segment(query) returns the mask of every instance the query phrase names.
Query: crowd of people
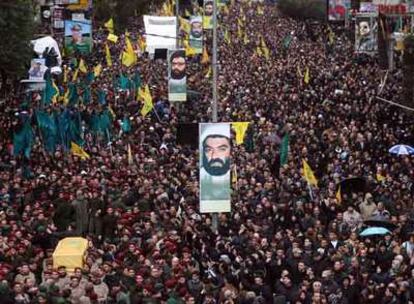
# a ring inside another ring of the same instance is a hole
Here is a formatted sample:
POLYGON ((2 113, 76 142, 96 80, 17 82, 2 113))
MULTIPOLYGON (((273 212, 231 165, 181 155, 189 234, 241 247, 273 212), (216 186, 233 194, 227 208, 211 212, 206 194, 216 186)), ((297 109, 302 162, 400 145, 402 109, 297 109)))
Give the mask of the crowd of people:
MULTIPOLYGON (((12 153, 13 133, 23 112, 30 117, 42 102, 34 96, 28 105, 13 91, 1 105, 0 178, 0 303, 71 303, 75 304, 98 303, 211 303, 242 304, 265 303, 375 303, 398 304, 414 302, 414 229, 412 213, 414 166, 413 157, 390 155, 387 149, 395 144, 413 142, 414 126, 408 112, 378 101, 375 96, 397 101, 401 93, 402 76, 399 69, 389 73, 380 93, 379 86, 386 72, 379 69, 375 56, 360 61, 346 30, 337 28, 335 42, 327 46, 326 25, 304 22, 281 16, 275 6, 236 1, 219 17, 218 110, 219 121, 249 121, 250 125, 243 145, 233 145, 231 163, 237 167, 237 177, 232 184, 232 212, 219 214, 217 231, 212 227, 212 214, 199 214, 198 151, 194 147, 177 143, 177 129, 180 123, 211 121, 211 78, 198 58, 189 59, 187 71, 188 88, 199 93, 178 106, 167 101, 167 60, 153 60, 140 52, 136 66, 125 68, 118 59, 125 35, 120 35, 120 43, 109 43, 113 66, 107 66, 105 60, 106 30, 94 31, 92 54, 84 57, 87 67, 103 64, 103 72, 92 81, 90 101, 86 102, 79 84, 79 98, 69 110, 81 114, 85 150, 91 157, 83 160, 60 147, 48 152, 33 120, 36 137, 29 159, 12 153), (84 267, 69 273, 65 267, 54 268, 52 254, 58 241, 66 236, 82 236, 88 239, 89 247, 84 267), (131 79, 139 73, 142 85, 149 84, 154 102, 154 110, 144 118, 140 113, 142 102, 135 100, 135 88, 119 89, 115 81, 121 73, 131 79), (108 104, 117 117, 110 122, 110 140, 106 134, 94 136, 88 130, 88 116, 105 110, 108 104), (389 225, 391 232, 383 236, 361 237, 360 233, 372 215, 389 225), (306 159, 318 179, 318 187, 309 188, 302 174, 302 159, 306 159), (365 181, 363 187, 344 189, 338 196, 338 183, 354 176, 365 181), (286 133, 289 137, 289 151, 287 164, 280 165, 280 143, 286 133), (256 52, 262 36, 270 51, 270 59, 256 52), (97 91, 104 87, 107 101, 100 103, 97 91), (124 117, 130 120, 130 131, 122 128, 124 117), (305 68, 309 68, 309 82, 302 79, 305 68), (282 43, 288 35, 292 39, 288 47, 282 43), (128 156, 128 145, 132 153, 132 163, 128 156)), ((136 49, 138 38, 143 32, 142 20, 134 17, 128 31, 136 49)), ((59 102, 44 106, 45 111, 53 112, 68 106, 59 102)), ((65 58, 64 64, 71 69, 67 79, 71 79, 75 70, 72 58, 65 58)), ((56 83, 64 93, 68 84, 59 79, 56 83)), ((211 49, 211 34, 206 32, 206 45, 211 49)), ((79 75, 75 83, 80 84, 86 75, 79 75)))

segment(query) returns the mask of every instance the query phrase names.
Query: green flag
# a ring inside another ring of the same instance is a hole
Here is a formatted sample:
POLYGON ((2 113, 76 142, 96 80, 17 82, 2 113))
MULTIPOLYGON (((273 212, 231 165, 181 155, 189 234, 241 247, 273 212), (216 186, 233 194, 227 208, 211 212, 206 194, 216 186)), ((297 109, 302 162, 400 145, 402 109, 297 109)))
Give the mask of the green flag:
POLYGON ((129 80, 126 76, 125 77, 122 73, 119 78, 119 85, 120 89, 125 90, 127 90, 129 87, 129 80))
POLYGON ((289 141, 289 135, 287 134, 285 134, 282 140, 280 147, 280 166, 282 166, 288 163, 288 159, 289 141))
POLYGON ((122 131, 125 133, 127 133, 131 131, 131 127, 130 120, 127 116, 122 120, 121 125, 122 131))
POLYGON ((43 100, 42 100, 44 104, 48 105, 52 102, 54 97, 57 96, 58 96, 59 92, 57 88, 54 84, 50 76, 46 81, 46 86, 43 92, 43 100))
POLYGON ((13 153, 15 156, 21 154, 19 153, 23 153, 26 158, 30 158, 30 154, 33 142, 34 142, 33 130, 32 129, 29 122, 27 121, 22 128, 18 133, 14 133, 13 140, 13 153))
POLYGON ((54 117, 45 112, 39 111, 36 114, 37 123, 40 131, 42 135, 43 145, 44 143, 45 149, 49 152, 54 152, 57 144, 58 142, 58 133, 57 126, 55 122, 54 117))

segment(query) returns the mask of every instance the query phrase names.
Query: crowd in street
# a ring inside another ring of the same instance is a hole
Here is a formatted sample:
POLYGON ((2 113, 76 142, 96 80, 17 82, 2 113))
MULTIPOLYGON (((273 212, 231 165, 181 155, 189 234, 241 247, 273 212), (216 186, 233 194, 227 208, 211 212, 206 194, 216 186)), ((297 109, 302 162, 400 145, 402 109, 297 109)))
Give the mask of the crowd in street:
MULTIPOLYGON (((375 57, 353 54, 354 43, 343 28, 336 29, 335 43, 327 45, 326 25, 300 21, 281 16, 275 6, 262 5, 264 15, 258 12, 257 5, 237 1, 219 16, 218 112, 219 122, 250 121, 244 145, 232 145, 232 165, 236 166, 237 178, 232 181, 232 212, 219 214, 217 232, 212 229, 212 214, 199 214, 198 149, 177 143, 177 129, 180 123, 211 121, 211 77, 198 58, 189 59, 187 70, 188 89, 199 92, 178 108, 167 100, 167 61, 160 59, 154 60, 139 52, 138 63, 129 69, 121 65, 119 58, 125 35, 120 33, 120 44, 109 43, 113 66, 106 66, 105 55, 106 29, 94 31, 93 53, 83 58, 89 69, 101 62, 103 69, 101 75, 92 81, 90 98, 86 102, 82 87, 78 85, 79 99, 69 107, 73 113, 79 113, 82 120, 84 148, 91 158, 82 159, 61 148, 47 152, 33 122, 36 138, 29 159, 12 154, 13 133, 23 112, 30 117, 41 101, 35 97, 28 102, 13 91, 1 106, 0 179, 0 302, 21 304, 154 303, 246 304, 267 303, 315 304, 322 303, 352 304, 363 303, 401 304, 414 302, 414 231, 413 194, 414 162, 412 157, 388 154, 388 149, 395 144, 414 142, 414 123, 408 112, 375 99, 376 95, 398 102, 402 89, 402 74, 400 69, 390 72, 381 93, 380 84, 386 74, 379 67, 375 57), (82 236, 88 239, 89 245, 85 266, 70 273, 63 267, 53 268, 52 254, 58 241, 67 236, 82 236), (121 73, 131 79, 138 74, 142 85, 149 84, 154 104, 154 110, 144 118, 140 113, 142 102, 135 100, 137 86, 121 90, 116 83, 121 73), (88 118, 94 113, 102 113, 109 105, 116 117, 111 121, 110 134, 91 134, 88 130, 88 118), (388 224, 391 234, 361 238, 360 233, 372 216, 388 224), (309 188, 302 174, 302 158, 307 161, 318 179, 318 187, 309 188), (356 177, 366 182, 358 190, 344 189, 338 197, 338 186, 343 180, 356 177), (280 165, 280 143, 286 133, 289 137, 289 151, 287 164, 280 165), (269 60, 256 52, 262 36, 270 52, 269 60), (106 101, 100 102, 98 89, 105 89, 106 101), (287 48, 282 43, 289 34, 293 39, 287 48), (309 68, 309 84, 304 81, 303 72, 309 68), (130 121, 130 130, 121 127, 125 118, 130 121), (132 152, 132 164, 128 159, 128 144, 132 152), (229 32, 230 44, 224 38, 225 31, 229 32)), ((136 44, 143 31, 142 21, 135 18, 128 29, 130 39, 136 44)), ((45 106, 45 111, 59 111, 66 106, 60 102, 45 106)), ((71 69, 67 79, 71 79, 75 70, 73 60, 65 57, 64 64, 71 69)), ((69 84, 58 79, 58 86, 63 93, 69 84)), ((211 55, 211 33, 206 34, 206 42, 211 55)), ((74 83, 80 84, 86 76, 81 74, 74 83)))

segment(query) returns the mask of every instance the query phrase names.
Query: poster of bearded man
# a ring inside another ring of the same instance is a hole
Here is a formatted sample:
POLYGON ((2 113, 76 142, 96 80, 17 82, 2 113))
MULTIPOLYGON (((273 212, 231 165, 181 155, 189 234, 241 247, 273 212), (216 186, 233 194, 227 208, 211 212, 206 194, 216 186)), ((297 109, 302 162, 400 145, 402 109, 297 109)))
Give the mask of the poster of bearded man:
POLYGON ((191 16, 190 21, 190 32, 189 36, 190 40, 189 41, 190 47, 191 47, 195 50, 196 54, 201 54, 203 50, 203 31, 202 16, 191 16))
POLYGON ((187 97, 186 71, 186 63, 185 50, 168 50, 168 56, 169 60, 168 87, 169 91, 168 96, 169 101, 186 101, 187 97))
POLYGON ((231 212, 231 204, 231 156, 230 123, 199 123, 199 148, 200 154, 199 158, 200 182, 200 213, 223 212, 231 212))
POLYGON ((376 15, 371 13, 358 14, 356 17, 355 28, 355 51, 358 53, 370 53, 372 54, 377 52, 378 48, 377 38, 378 36, 378 24, 376 15))

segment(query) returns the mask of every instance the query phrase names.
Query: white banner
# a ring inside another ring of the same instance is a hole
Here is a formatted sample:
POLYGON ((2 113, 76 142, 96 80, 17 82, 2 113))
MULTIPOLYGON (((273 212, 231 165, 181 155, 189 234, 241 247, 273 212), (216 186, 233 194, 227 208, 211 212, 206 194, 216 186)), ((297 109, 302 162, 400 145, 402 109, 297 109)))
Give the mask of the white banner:
POLYGON ((144 20, 146 39, 146 51, 151 54, 155 53, 155 49, 165 49, 172 50, 176 48, 177 26, 177 21, 176 17, 156 16, 144 15, 144 20))
POLYGON ((231 169, 230 171, 231 158, 230 123, 199 123, 199 135, 200 155, 199 159, 200 163, 200 172, 199 176, 200 180, 200 213, 231 212, 231 169))

